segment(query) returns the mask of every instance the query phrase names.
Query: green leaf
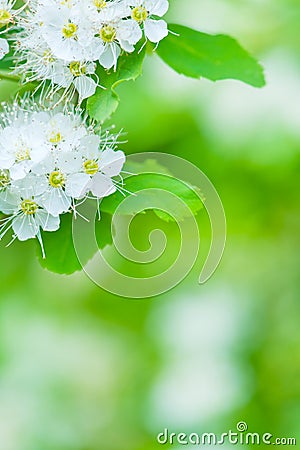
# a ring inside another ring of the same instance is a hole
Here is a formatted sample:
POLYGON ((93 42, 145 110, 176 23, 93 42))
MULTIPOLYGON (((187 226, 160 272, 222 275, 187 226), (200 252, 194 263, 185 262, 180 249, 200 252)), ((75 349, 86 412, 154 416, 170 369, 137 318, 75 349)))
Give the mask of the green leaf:
POLYGON ((158 55, 172 68, 180 74, 199 79, 201 77, 207 78, 213 81, 228 79, 236 79, 256 87, 263 87, 265 84, 265 80, 262 66, 240 46, 238 42, 229 36, 223 35, 211 35, 200 32, 184 26, 172 24, 168 26, 171 32, 159 45, 157 51, 158 55))
POLYGON ((19 76, 15 75, 10 70, 2 69, 0 63, 0 101, 7 101, 14 97, 18 94, 21 98, 26 92, 30 92, 35 90, 38 86, 38 82, 31 82, 23 84, 19 76))
POLYGON ((43 259, 41 250, 39 245, 37 242, 38 248, 38 257, 42 266, 53 272, 63 274, 70 274, 82 269, 77 258, 73 244, 72 235, 72 224, 73 214, 66 214, 61 216, 61 222, 59 230, 55 232, 42 232, 42 237, 46 258, 43 259))
MULTIPOLYGON (((41 265, 50 271, 61 274, 70 274, 83 269, 79 262, 74 248, 72 234, 72 226, 73 214, 68 213, 61 216, 61 224, 59 230, 55 232, 41 232, 46 258, 43 260, 42 252, 39 244, 37 240, 37 254, 41 265)), ((103 213, 100 221, 95 221, 95 230, 99 248, 103 248, 107 244, 111 243, 111 216, 103 213)), ((87 247, 85 256, 86 262, 93 257, 93 253, 91 254, 88 247, 87 247)))
POLYGON ((87 100, 87 109, 91 117, 100 122, 102 122, 109 118, 117 109, 119 102, 119 98, 116 89, 119 84, 126 81, 136 80, 142 73, 142 66, 145 55, 145 48, 141 50, 137 50, 130 54, 124 54, 119 58, 116 72, 112 71, 114 70, 108 71, 100 67, 97 70, 97 74, 99 78, 99 82, 105 89, 98 87, 95 94, 87 100))
POLYGON ((150 173, 168 175, 172 176, 172 174, 169 169, 161 164, 155 159, 149 158, 145 160, 142 162, 138 162, 133 160, 129 157, 126 161, 124 166, 123 169, 124 172, 129 174, 134 175, 142 173, 150 173))
MULTIPOLYGON (((197 188, 190 186, 179 180, 168 175, 149 173, 142 173, 144 174, 129 176, 125 181, 125 188, 130 193, 126 194, 126 197, 142 191, 149 191, 148 200, 150 197, 152 205, 157 205, 157 199, 159 194, 157 190, 168 192, 178 197, 191 211, 195 215, 203 208, 203 204, 199 197, 201 194, 197 188)), ((124 201, 124 195, 117 191, 116 193, 104 199, 101 203, 100 207, 101 211, 111 214, 114 214, 115 210, 124 201)), ((126 205, 126 203, 122 205, 122 214, 133 214, 139 211, 140 207, 144 206, 143 201, 143 197, 139 200, 135 202, 136 211, 132 211, 132 205, 126 205)), ((166 212, 159 209, 152 208, 159 218, 166 221, 170 221, 175 220, 167 213, 168 209, 168 204, 165 204, 166 212)), ((176 210, 177 220, 183 220, 186 216, 186 209, 179 206, 177 212, 176 210)))
POLYGON ((12 49, 10 49, 10 52, 4 56, 5 57, 0 60, 0 70, 10 70, 13 65, 13 61, 14 53, 12 49))

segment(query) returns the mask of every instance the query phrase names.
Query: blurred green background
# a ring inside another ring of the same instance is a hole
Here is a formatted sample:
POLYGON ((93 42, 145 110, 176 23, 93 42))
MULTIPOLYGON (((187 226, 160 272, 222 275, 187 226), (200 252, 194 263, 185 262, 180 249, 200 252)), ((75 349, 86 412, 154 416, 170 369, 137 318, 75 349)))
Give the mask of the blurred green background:
MULTIPOLYGON (((246 421, 250 431, 269 432, 278 437, 300 437, 300 344, 299 229, 300 65, 299 2, 294 0, 172 0, 168 19, 208 32, 231 34, 260 59, 266 68, 267 87, 259 91, 235 81, 213 82, 186 79, 175 74, 156 57, 147 59, 143 76, 134 84, 122 85, 119 89, 122 102, 112 121, 128 133, 126 152, 161 151, 181 156, 194 163, 209 176, 222 198, 228 221, 227 247, 222 263, 213 277, 205 286, 198 286, 197 279, 209 241, 209 231, 203 213, 203 245, 200 259, 192 273, 179 287, 160 297, 148 300, 126 300, 104 293, 81 273, 66 277, 47 272, 38 265, 32 243, 16 243, 8 249, 1 246, 0 347, 0 449, 6 450, 149 450, 157 448, 156 435, 167 427, 172 431, 225 432, 242 420, 246 421)), ((2 99, 6 97, 11 86, 3 81, 0 86, 2 99)), ((141 223, 136 223, 137 233, 146 242, 141 223)))

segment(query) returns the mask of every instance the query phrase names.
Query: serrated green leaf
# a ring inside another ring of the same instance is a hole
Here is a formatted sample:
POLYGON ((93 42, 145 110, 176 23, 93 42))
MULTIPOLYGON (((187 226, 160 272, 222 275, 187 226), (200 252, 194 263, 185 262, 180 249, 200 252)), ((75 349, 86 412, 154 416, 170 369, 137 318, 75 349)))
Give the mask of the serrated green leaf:
POLYGON ((87 109, 91 117, 97 121, 102 122, 109 118, 117 109, 119 102, 119 97, 115 90, 120 83, 127 81, 135 80, 142 74, 142 66, 145 55, 145 49, 137 50, 131 54, 125 54, 120 57, 118 61, 117 71, 108 71, 100 67, 97 70, 97 74, 99 78, 100 85, 104 87, 105 89, 98 87, 95 94, 87 100, 87 109))
MULTIPOLYGON (((195 187, 189 187, 183 182, 171 176, 151 173, 143 173, 143 174, 131 176, 126 179, 125 188, 129 193, 125 195, 127 197, 141 191, 149 191, 148 199, 149 201, 149 195, 153 197, 152 205, 157 205, 157 200, 158 190, 162 191, 169 192, 179 198, 189 209, 195 215, 203 208, 203 204, 199 197, 201 195, 195 187), (198 192, 199 196, 195 193, 198 192)), ((102 200, 101 205, 100 204, 101 211, 111 214, 113 214, 117 208, 124 200, 124 195, 117 191, 116 193, 102 200)), ((141 206, 143 208, 143 200, 141 197, 141 203, 137 202, 135 203, 136 211, 133 211, 131 205, 123 207, 122 204, 122 215, 131 214, 137 212, 141 206)), ((170 221, 175 220, 167 213, 168 207, 166 203, 166 212, 159 209, 152 208, 159 218, 166 221, 170 221)), ((186 210, 178 208, 177 215, 177 220, 183 220, 186 216, 186 210)))
POLYGON ((172 24, 168 26, 171 32, 159 45, 157 51, 158 55, 172 68, 180 74, 197 79, 201 77, 207 78, 213 81, 228 79, 234 79, 239 80, 255 87, 263 87, 265 84, 265 80, 262 66, 246 51, 241 47, 237 41, 230 37, 225 35, 209 35, 184 26, 172 24))

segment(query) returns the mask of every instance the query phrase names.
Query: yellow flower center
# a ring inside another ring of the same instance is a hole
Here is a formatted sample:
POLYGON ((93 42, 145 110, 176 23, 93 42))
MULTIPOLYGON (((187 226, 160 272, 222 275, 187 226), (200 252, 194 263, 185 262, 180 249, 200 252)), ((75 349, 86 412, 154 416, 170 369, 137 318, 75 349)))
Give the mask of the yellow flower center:
POLYGON ((0 188, 4 188, 8 186, 10 182, 10 178, 8 172, 9 171, 5 171, 1 170, 0 173, 0 188))
POLYGON ((72 0, 61 0, 60 4, 63 5, 65 5, 69 7, 70 9, 72 6, 72 0))
POLYGON ((29 150, 25 148, 26 149, 21 149, 15 154, 15 158, 16 162, 21 162, 26 160, 30 160, 30 154, 29 150))
POLYGON ((98 163, 94 160, 87 160, 83 165, 84 170, 86 174, 90 175, 94 175, 98 172, 99 168, 99 167, 98 163))
POLYGON ((43 54, 43 59, 45 63, 51 63, 55 61, 55 60, 51 52, 52 51, 46 50, 43 54))
POLYGON ((109 43, 114 41, 116 37, 116 30, 113 26, 109 25, 106 25, 102 27, 100 31, 100 36, 104 42, 108 42, 109 43))
POLYGON ((64 186, 65 182, 65 177, 63 173, 59 171, 53 171, 49 176, 49 183, 52 187, 57 188, 61 188, 64 186))
POLYGON ((0 26, 4 26, 9 24, 12 20, 12 15, 8 10, 0 9, 0 26))
POLYGON ((69 68, 71 73, 76 77, 83 75, 86 73, 86 66, 80 63, 81 62, 73 61, 75 62, 71 62, 69 68))
POLYGON ((135 7, 132 11, 132 17, 135 21, 140 22, 144 22, 147 18, 148 17, 148 13, 145 7, 141 6, 137 6, 139 7, 135 7))
POLYGON ((68 39, 75 37, 78 29, 77 25, 73 23, 69 23, 65 25, 62 30, 62 33, 65 38, 68 39))
POLYGON ((51 143, 56 144, 60 143, 62 139, 62 136, 60 132, 57 132, 53 131, 50 135, 49 140, 51 143))
POLYGON ((35 214, 38 209, 38 204, 31 200, 23 200, 21 204, 21 208, 22 212, 26 215, 31 215, 35 214))
POLYGON ((105 8, 107 4, 105 0, 94 0, 94 2, 93 0, 94 4, 98 10, 100 10, 104 8, 104 6, 105 8))

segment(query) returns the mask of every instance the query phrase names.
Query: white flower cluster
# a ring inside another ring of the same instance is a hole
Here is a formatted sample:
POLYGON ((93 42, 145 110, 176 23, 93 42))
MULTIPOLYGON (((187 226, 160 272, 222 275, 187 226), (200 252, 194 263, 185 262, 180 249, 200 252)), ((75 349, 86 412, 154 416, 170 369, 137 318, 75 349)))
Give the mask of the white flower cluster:
MULTIPOLYGON (((11 25, 14 24, 16 16, 26 7, 26 4, 22 7, 16 11, 14 8, 17 0, 0 0, 0 35, 5 34, 8 30, 11 25)), ((8 42, 6 38, 0 38, 0 60, 9 52, 9 46, 8 42)))
POLYGON ((84 201, 87 196, 100 199, 116 191, 119 183, 112 178, 119 176, 125 161, 125 154, 117 148, 117 136, 107 131, 98 136, 75 109, 68 113, 56 110, 41 110, 30 104, 29 99, 9 105, 4 104, 1 115, 0 140, 0 211, 7 216, 2 221, 0 229, 0 240, 11 227, 15 237, 22 241, 36 237, 41 241, 40 229, 47 231, 56 231, 59 227, 61 214, 71 211, 76 211, 76 201, 84 201))
POLYGON ((30 0, 29 5, 29 11, 18 21, 22 31, 16 34, 19 65, 19 71, 26 73, 26 81, 48 80, 59 89, 63 88, 71 97, 76 90, 81 100, 93 95, 99 83, 99 79, 96 73, 97 62, 106 69, 116 68, 119 57, 122 51, 130 53, 135 50, 135 45, 142 39, 143 35, 153 43, 157 43, 165 37, 168 33, 166 22, 160 18, 167 12, 169 5, 168 0, 30 0))
MULTIPOLYGON (((0 116, 0 211, 4 216, 0 221, 0 240, 9 230, 13 229, 13 240, 17 238, 22 241, 37 237, 44 253, 41 231, 57 231, 60 225, 60 215, 70 212, 76 213, 76 207, 87 198, 101 199, 113 193, 118 189, 122 191, 122 178, 120 174, 125 162, 125 155, 118 147, 118 137, 108 131, 97 134, 95 128, 76 106, 44 108, 38 107, 25 96, 24 100, 16 101, 11 105, 3 104, 0 116)), ((52 100, 58 95, 61 100, 70 100, 76 104, 93 95, 100 82, 97 67, 116 70, 119 56, 123 53, 138 51, 148 41, 158 43, 168 34, 167 23, 160 18, 168 11, 169 0, 25 0, 20 8, 16 9, 17 0, 0 0, 0 36, 13 27, 14 33, 8 33, 7 37, 15 41, 15 72, 23 74, 25 82, 39 81, 42 86, 40 100, 47 98, 48 92, 52 100), (79 98, 74 97, 75 92, 79 93, 79 98), (63 96, 59 91, 64 88, 63 96)), ((10 50, 6 39, 0 38, 0 59, 10 50)))

